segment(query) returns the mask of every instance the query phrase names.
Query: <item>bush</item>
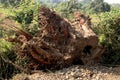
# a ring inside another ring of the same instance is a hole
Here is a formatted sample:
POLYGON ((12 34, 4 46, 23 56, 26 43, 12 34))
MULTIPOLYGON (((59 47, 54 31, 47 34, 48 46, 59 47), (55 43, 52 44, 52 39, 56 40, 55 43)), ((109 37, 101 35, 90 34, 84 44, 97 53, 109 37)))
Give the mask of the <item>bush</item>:
POLYGON ((7 63, 2 59, 4 58, 6 60, 10 60, 14 62, 15 60, 16 62, 16 56, 13 51, 12 48, 12 44, 4 40, 0 40, 0 80, 7 79, 11 77, 16 73, 19 71, 17 70, 16 69, 13 65, 12 65, 8 63, 7 63))
POLYGON ((96 28, 95 26, 96 33, 98 33, 100 41, 100 44, 104 46, 106 46, 106 51, 104 56, 103 57, 104 63, 113 64, 120 64, 120 42, 119 44, 120 40, 120 10, 112 10, 111 12, 103 13, 101 16, 101 21, 97 26, 96 28))
POLYGON ((14 16, 13 14, 12 17, 15 21, 16 21, 21 24, 22 29, 32 34, 36 33, 36 32, 39 28, 37 21, 38 17, 38 10, 39 4, 37 4, 34 0, 30 1, 28 0, 26 0, 22 2, 21 3, 18 7, 13 9, 14 16))
MULTIPOLYGON (((20 72, 19 70, 15 68, 16 67, 11 64, 4 61, 6 60, 8 61, 12 61, 15 65, 21 66, 19 67, 24 67, 24 68, 26 67, 26 63, 27 63, 30 61, 25 58, 20 59, 13 50, 13 48, 14 44, 12 43, 10 43, 5 40, 1 39, 2 38, 10 37, 10 36, 14 37, 15 34, 14 33, 12 30, 5 30, 4 32, 3 28, 0 28, 0 80, 8 79, 10 78, 17 73, 20 72)), ((19 6, 6 9, 7 10, 9 11, 6 11, 10 13, 4 17, 7 17, 11 19, 13 19, 17 22, 20 23, 21 29, 22 29, 32 34, 35 34, 38 29, 39 29, 37 21, 38 15, 37 17, 38 11, 37 13, 38 9, 38 6, 40 6, 35 3, 31 1, 27 0, 23 0, 23 4, 22 2, 19 6)), ((14 26, 9 26, 12 27, 14 26)))

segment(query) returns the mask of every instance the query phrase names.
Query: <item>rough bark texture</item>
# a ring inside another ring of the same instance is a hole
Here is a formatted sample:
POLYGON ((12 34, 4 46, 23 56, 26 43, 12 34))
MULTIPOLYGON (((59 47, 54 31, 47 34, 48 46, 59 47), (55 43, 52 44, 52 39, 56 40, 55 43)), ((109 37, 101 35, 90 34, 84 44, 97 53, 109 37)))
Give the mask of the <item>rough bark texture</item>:
POLYGON ((17 38, 13 39, 9 39, 9 41, 14 42, 18 42, 19 46, 17 44, 15 52, 22 56, 26 56, 31 58, 31 64, 28 64, 35 68, 36 69, 43 67, 46 68, 59 68, 68 66, 75 63, 87 64, 91 64, 97 62, 103 53, 104 52, 104 48, 98 45, 98 38, 96 34, 93 31, 91 27, 91 22, 89 16, 86 16, 77 12, 75 13, 75 17, 74 21, 71 22, 62 18, 57 14, 53 11, 52 12, 49 8, 43 7, 41 7, 39 11, 39 20, 38 20, 40 27, 40 31, 33 36, 25 32, 21 31, 19 31, 20 34, 15 37, 17 38))

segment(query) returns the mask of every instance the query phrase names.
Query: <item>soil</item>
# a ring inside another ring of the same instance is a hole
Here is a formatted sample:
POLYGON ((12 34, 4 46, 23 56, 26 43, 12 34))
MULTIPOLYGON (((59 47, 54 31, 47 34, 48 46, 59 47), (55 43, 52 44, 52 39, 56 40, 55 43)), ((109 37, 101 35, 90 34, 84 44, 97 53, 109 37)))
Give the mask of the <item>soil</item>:
POLYGON ((73 65, 73 66, 66 68, 64 68, 61 70, 54 71, 46 70, 46 72, 44 71, 37 71, 36 73, 29 75, 23 73, 19 74, 18 74, 15 76, 14 76, 12 80, 120 80, 120 66, 118 67, 108 67, 99 65, 95 66, 89 66, 77 65, 73 65))

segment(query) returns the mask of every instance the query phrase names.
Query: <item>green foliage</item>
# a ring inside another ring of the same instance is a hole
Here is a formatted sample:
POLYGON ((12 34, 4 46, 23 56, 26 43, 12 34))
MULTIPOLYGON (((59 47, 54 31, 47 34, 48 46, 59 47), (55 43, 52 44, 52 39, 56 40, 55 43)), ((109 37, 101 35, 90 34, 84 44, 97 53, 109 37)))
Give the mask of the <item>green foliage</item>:
POLYGON ((0 52, 6 52, 6 51, 11 49, 12 48, 12 44, 6 41, 7 40, 2 40, 1 38, 0 43, 0 52))
POLYGON ((99 41, 100 45, 101 45, 105 46, 107 41, 105 35, 103 34, 102 33, 99 37, 99 41))
POLYGON ((24 1, 26 2, 22 2, 20 6, 18 7, 16 7, 18 8, 14 10, 15 14, 15 20, 22 24, 22 23, 27 24, 31 23, 31 22, 33 19, 33 14, 35 7, 35 5, 33 4, 34 3, 27 0, 24 1))
POLYGON ((17 69, 19 68, 15 66, 17 66, 27 69, 28 67, 26 65, 29 61, 30 60, 25 57, 19 58, 18 54, 17 56, 16 54, 13 48, 14 48, 14 44, 16 43, 12 43, 5 40, 4 38, 8 36, 6 33, 3 33, 3 37, 1 38, 0 39, 0 80, 8 79, 11 78, 16 74, 21 72, 21 70, 17 69))
POLYGON ((20 12, 16 13, 16 15, 15 20, 19 22, 20 23, 28 24, 32 22, 33 18, 33 10, 29 10, 25 12, 20 12))
POLYGON ((116 64, 120 64, 120 10, 112 10, 111 12, 107 12, 102 14, 101 17, 101 21, 97 26, 95 29, 98 34, 100 37, 100 44, 104 46, 106 46, 106 50, 105 54, 106 53, 104 57, 104 61, 105 63, 116 64))
POLYGON ((4 5, 4 7, 15 6, 19 5, 20 4, 22 0, 0 0, 0 3, 4 5))
POLYGON ((13 10, 13 11, 15 15, 11 17, 15 18, 13 19, 16 21, 21 24, 23 30, 24 30, 32 34, 36 33, 36 32, 39 28, 38 23, 37 25, 38 14, 38 10, 39 4, 35 3, 34 0, 30 1, 28 0, 24 0, 20 5, 20 6, 14 9, 13 10))
POLYGON ((85 11, 86 9, 87 13, 94 13, 105 12, 109 12, 111 9, 110 5, 107 3, 106 3, 102 0, 95 0, 91 2, 86 6, 85 7, 85 11))
MULTIPOLYGON (((31 1, 27 0, 22 0, 22 1, 19 5, 15 6, 16 7, 11 6, 8 8, 5 7, 1 9, 6 11, 0 12, 6 16, 3 17, 9 17, 10 19, 14 19, 16 22, 20 24, 21 28, 22 29, 32 34, 35 34, 38 30, 39 28, 37 20, 38 18, 38 10, 39 4, 35 3, 34 0, 31 1)), ((29 60, 25 58, 19 59, 21 58, 17 58, 19 57, 14 53, 13 48, 14 44, 10 43, 5 40, 2 39, 5 38, 9 36, 9 35, 14 36, 14 33, 10 30, 2 30, 4 29, 0 27, 0 80, 8 79, 12 77, 15 74, 19 72, 21 72, 15 68, 16 67, 11 64, 6 62, 6 61, 10 61, 9 60, 16 64, 16 65, 21 66, 25 68, 26 68, 26 63, 30 62, 29 61, 29 60)))
POLYGON ((40 5, 40 3, 38 3, 33 0, 31 1, 27 0, 23 0, 18 6, 12 7, 12 6, 8 8, 4 8, 4 7, 0 9, 0 13, 4 14, 6 18, 7 17, 10 17, 8 18, 13 19, 18 23, 20 23, 21 27, 19 27, 25 31, 29 32, 29 33, 33 34, 37 32, 39 28, 37 20, 38 20, 38 9, 40 5))
POLYGON ((59 4, 58 5, 55 9, 56 9, 56 11, 60 13, 63 17, 69 17, 69 15, 70 15, 74 12, 80 10, 82 6, 81 3, 80 3, 76 0, 68 0, 70 1, 63 2, 59 4))
POLYGON ((13 45, 10 43, 4 40, 0 40, 0 80, 7 79, 11 77, 16 73, 19 71, 17 70, 16 69, 13 65, 7 63, 2 59, 5 58, 5 60, 10 60, 14 62, 16 58, 16 56, 13 51, 12 48, 13 45))

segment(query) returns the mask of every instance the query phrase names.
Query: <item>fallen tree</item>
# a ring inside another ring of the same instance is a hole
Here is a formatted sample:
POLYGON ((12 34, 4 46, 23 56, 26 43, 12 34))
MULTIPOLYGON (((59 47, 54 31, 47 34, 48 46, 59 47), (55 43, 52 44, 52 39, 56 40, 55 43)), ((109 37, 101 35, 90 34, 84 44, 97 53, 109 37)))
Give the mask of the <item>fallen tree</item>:
POLYGON ((96 63, 99 59, 105 50, 104 47, 98 45, 98 41, 99 41, 97 36, 93 31, 91 27, 91 20, 89 17, 79 13, 80 12, 77 12, 73 15, 75 15, 75 19, 73 21, 69 21, 62 18, 57 14, 53 11, 52 12, 49 8, 43 7, 42 6, 39 10, 39 17, 38 22, 41 27, 40 28, 39 32, 34 35, 31 35, 20 29, 16 28, 17 30, 16 37, 14 38, 9 38, 8 41, 17 43, 14 49, 17 54, 18 55, 22 57, 27 56, 25 57, 30 58, 31 63, 27 64, 32 68, 36 69, 43 68, 60 68, 68 66, 75 63, 79 63, 87 65, 90 64, 96 63))

